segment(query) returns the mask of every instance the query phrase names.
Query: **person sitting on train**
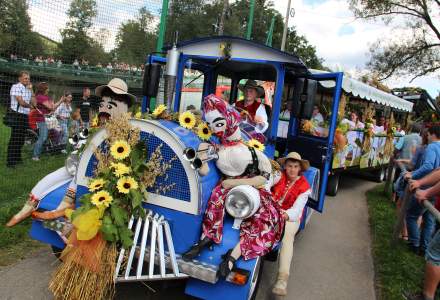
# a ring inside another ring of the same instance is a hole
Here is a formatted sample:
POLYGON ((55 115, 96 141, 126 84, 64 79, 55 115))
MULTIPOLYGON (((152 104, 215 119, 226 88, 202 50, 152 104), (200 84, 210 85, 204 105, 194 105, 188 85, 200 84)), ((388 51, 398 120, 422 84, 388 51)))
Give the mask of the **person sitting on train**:
POLYGON ((349 120, 346 118, 345 118, 340 122, 343 124, 348 124, 350 130, 359 129, 363 129, 365 126, 365 124, 360 121, 357 113, 353 111, 350 114, 350 120, 349 120))
POLYGON ((235 102, 235 106, 239 111, 244 121, 251 124, 255 126, 255 131, 259 133, 263 133, 267 130, 269 126, 268 119, 268 113, 265 105, 258 101, 257 98, 261 98, 265 95, 264 88, 257 84, 257 82, 253 80, 247 80, 245 84, 238 85, 238 87, 244 94, 244 100, 235 102))
POLYGON ((311 193, 310 185, 302 173, 309 168, 309 161, 303 160, 298 152, 291 152, 285 157, 278 160, 283 168, 280 180, 272 187, 272 191, 274 199, 281 207, 283 213, 286 219, 284 235, 282 241, 279 257, 279 263, 277 279, 273 287, 272 292, 276 295, 283 296, 287 295, 287 285, 289 277, 291 264, 293 253, 293 245, 295 236, 299 229, 304 208, 311 193))
POLYGON ((313 108, 312 116, 311 120, 315 125, 320 126, 324 121, 324 119, 321 113, 320 112, 319 108, 316 104, 313 108))

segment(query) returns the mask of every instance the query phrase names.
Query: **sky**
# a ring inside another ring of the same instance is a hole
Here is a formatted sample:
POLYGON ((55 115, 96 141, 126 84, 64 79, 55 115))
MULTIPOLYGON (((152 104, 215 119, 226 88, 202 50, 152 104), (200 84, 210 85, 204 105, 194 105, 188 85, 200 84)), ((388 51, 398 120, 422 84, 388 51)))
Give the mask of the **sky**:
MULTIPOLYGON (((324 59, 324 64, 332 69, 346 71, 353 74, 365 71, 370 45, 379 38, 395 35, 396 31, 382 23, 362 20, 355 20, 353 13, 348 9, 348 0, 292 0, 292 6, 295 10, 295 16, 289 20, 289 26, 295 26, 298 32, 306 37, 312 45, 316 47, 318 55, 324 59)), ((107 31, 107 37, 104 46, 107 51, 114 47, 117 30, 121 23, 135 17, 139 9, 144 5, 158 17, 162 0, 97 0, 98 14, 94 21, 95 25, 92 30, 96 32, 103 28, 107 31)), ((48 0, 28 0, 29 6, 29 13, 34 29, 44 35, 57 41, 62 40, 59 31, 65 26, 67 19, 65 13, 69 6, 70 1, 48 0)), ((419 86, 427 90, 434 98, 440 93, 440 74, 418 78, 411 83, 409 78, 392 78, 384 82, 391 87, 419 86)), ((273 0, 276 9, 285 17, 288 0, 273 0)))
MULTIPOLYGON (((299 34, 303 35, 308 39, 310 43, 316 47, 318 55, 324 59, 324 64, 334 70, 343 70, 352 73, 357 73, 366 69, 366 64, 369 59, 369 49, 372 44, 380 38, 384 38, 397 33, 392 28, 378 21, 377 22, 361 20, 355 20, 353 13, 349 9, 347 0, 292 0, 292 6, 295 10, 295 16, 289 20, 289 26, 295 26, 299 34)), ((410 84, 410 78, 391 78, 384 82, 391 87, 414 86, 419 86, 425 89, 435 98, 440 92, 440 73, 435 75, 421 77, 416 79, 410 84)), ((276 9, 285 17, 287 9, 288 0, 273 0, 276 9)))

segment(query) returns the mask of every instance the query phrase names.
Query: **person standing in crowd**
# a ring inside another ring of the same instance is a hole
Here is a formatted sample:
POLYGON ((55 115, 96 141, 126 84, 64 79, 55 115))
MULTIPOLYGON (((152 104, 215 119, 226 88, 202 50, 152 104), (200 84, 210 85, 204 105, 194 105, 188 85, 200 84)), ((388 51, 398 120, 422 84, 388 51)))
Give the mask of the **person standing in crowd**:
POLYGON ((11 125, 11 133, 7 150, 7 167, 11 168, 22 162, 21 151, 24 144, 25 136, 25 131, 28 126, 28 116, 30 109, 36 105, 35 97, 30 80, 30 74, 25 71, 20 71, 18 79, 20 81, 12 86, 10 92, 10 106, 9 108, 13 116, 13 119, 11 125))
POLYGON ((267 129, 269 125, 268 122, 268 116, 266 110, 265 105, 258 101, 257 98, 261 98, 264 97, 264 89, 253 80, 247 80, 244 85, 241 84, 237 87, 244 92, 244 101, 237 101, 234 106, 238 109, 241 114, 244 113, 246 114, 246 120, 250 121, 251 123, 256 124, 255 127, 256 132, 260 133, 264 133, 267 129))
MULTIPOLYGON (((68 128, 69 126, 70 116, 72 112, 72 108, 71 104, 72 100, 72 93, 70 92, 66 92, 65 91, 63 100, 64 100, 58 107, 55 112, 55 114, 58 120, 63 132, 62 144, 66 146, 67 146, 68 136, 69 138, 69 132, 68 128)), ((65 154, 68 150, 64 149, 60 151, 65 154)))
POLYGON ((92 115, 91 108, 91 103, 89 99, 90 97, 91 91, 90 93, 90 88, 86 87, 84 88, 83 89, 83 95, 81 100, 80 108, 81 124, 83 128, 88 128, 90 127, 91 113, 92 115))
MULTIPOLYGON (((408 233, 408 238, 411 250, 423 254, 431 239, 435 229, 435 221, 434 216, 421 205, 419 204, 417 200, 413 197, 408 208, 406 218, 408 233), (420 216, 423 216, 423 226, 421 234, 417 222, 420 216)), ((440 167, 440 125, 429 127, 428 132, 428 138, 429 144, 426 148, 422 164, 419 168, 411 172, 407 172, 404 176, 406 180, 416 180, 423 177, 435 169, 440 167)))
POLYGON ((287 295, 287 286, 290 272, 290 268, 293 255, 293 245, 295 236, 299 229, 304 208, 311 193, 310 185, 302 173, 309 168, 309 162, 302 159, 299 153, 295 152, 291 152, 286 157, 279 160, 284 169, 281 175, 281 179, 274 185, 272 189, 274 200, 280 205, 286 221, 284 235, 282 239, 282 244, 279 257, 279 263, 277 279, 273 287, 272 292, 276 295, 283 296, 287 295))
POLYGON ((38 132, 38 137, 37 141, 34 146, 33 155, 32 160, 39 161, 40 159, 39 157, 42 151, 44 144, 48 137, 48 128, 44 117, 50 114, 59 107, 59 106, 63 101, 65 97, 61 97, 57 103, 54 103, 53 99, 48 95, 49 91, 49 85, 45 82, 38 83, 36 96, 37 108, 38 113, 36 117, 38 132))

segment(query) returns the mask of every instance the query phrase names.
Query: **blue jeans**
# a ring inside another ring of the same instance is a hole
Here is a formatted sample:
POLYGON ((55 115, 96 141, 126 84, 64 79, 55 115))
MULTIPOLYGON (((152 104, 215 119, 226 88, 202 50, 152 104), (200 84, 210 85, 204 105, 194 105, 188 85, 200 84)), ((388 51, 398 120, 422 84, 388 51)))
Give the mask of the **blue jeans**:
POLYGON ((409 207, 407 211, 406 218, 407 227, 408 231, 408 239, 413 246, 426 250, 432 238, 436 225, 434 216, 424 207, 420 205, 413 196, 410 201, 409 207), (423 227, 421 233, 418 227, 417 221, 420 216, 422 216, 423 222, 423 227))
POLYGON ((425 256, 426 261, 432 265, 436 266, 440 266, 440 229, 434 236, 429 245, 425 256))
POLYGON ((67 143, 69 134, 68 129, 68 125, 69 121, 66 119, 58 119, 59 123, 60 127, 61 126, 63 134, 61 142, 64 145, 68 144, 67 143))
POLYGON ((39 157, 42 151, 43 147, 44 144, 48 137, 48 129, 46 124, 43 120, 43 122, 37 122, 37 127, 39 131, 38 133, 38 137, 37 141, 34 146, 33 153, 33 157, 39 157))

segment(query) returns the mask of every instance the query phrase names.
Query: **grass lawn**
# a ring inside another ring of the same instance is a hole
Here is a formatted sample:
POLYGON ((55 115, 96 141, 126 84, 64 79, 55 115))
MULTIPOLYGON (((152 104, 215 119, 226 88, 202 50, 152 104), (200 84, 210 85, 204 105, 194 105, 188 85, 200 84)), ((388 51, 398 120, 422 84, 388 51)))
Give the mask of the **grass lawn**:
POLYGON ((42 155, 40 161, 36 162, 31 160, 32 150, 32 146, 26 144, 23 150, 23 159, 24 163, 13 169, 6 168, 6 151, 10 133, 10 128, 3 125, 3 116, 4 112, 2 109, 0 112, 0 266, 12 263, 14 261, 23 257, 40 244, 28 238, 28 233, 30 226, 29 220, 12 228, 6 228, 4 225, 12 215, 20 210, 27 198, 27 196, 35 184, 46 175, 64 165, 65 155, 60 154, 54 155, 42 155))
POLYGON ((416 255, 409 251, 403 241, 394 246, 390 244, 394 225, 396 218, 396 210, 395 205, 383 195, 383 185, 380 185, 367 193, 372 241, 372 248, 375 266, 376 282, 376 288, 378 299, 383 299, 387 300, 392 299, 403 299, 402 295, 404 291, 415 292, 422 290, 424 270, 424 258, 416 255))

